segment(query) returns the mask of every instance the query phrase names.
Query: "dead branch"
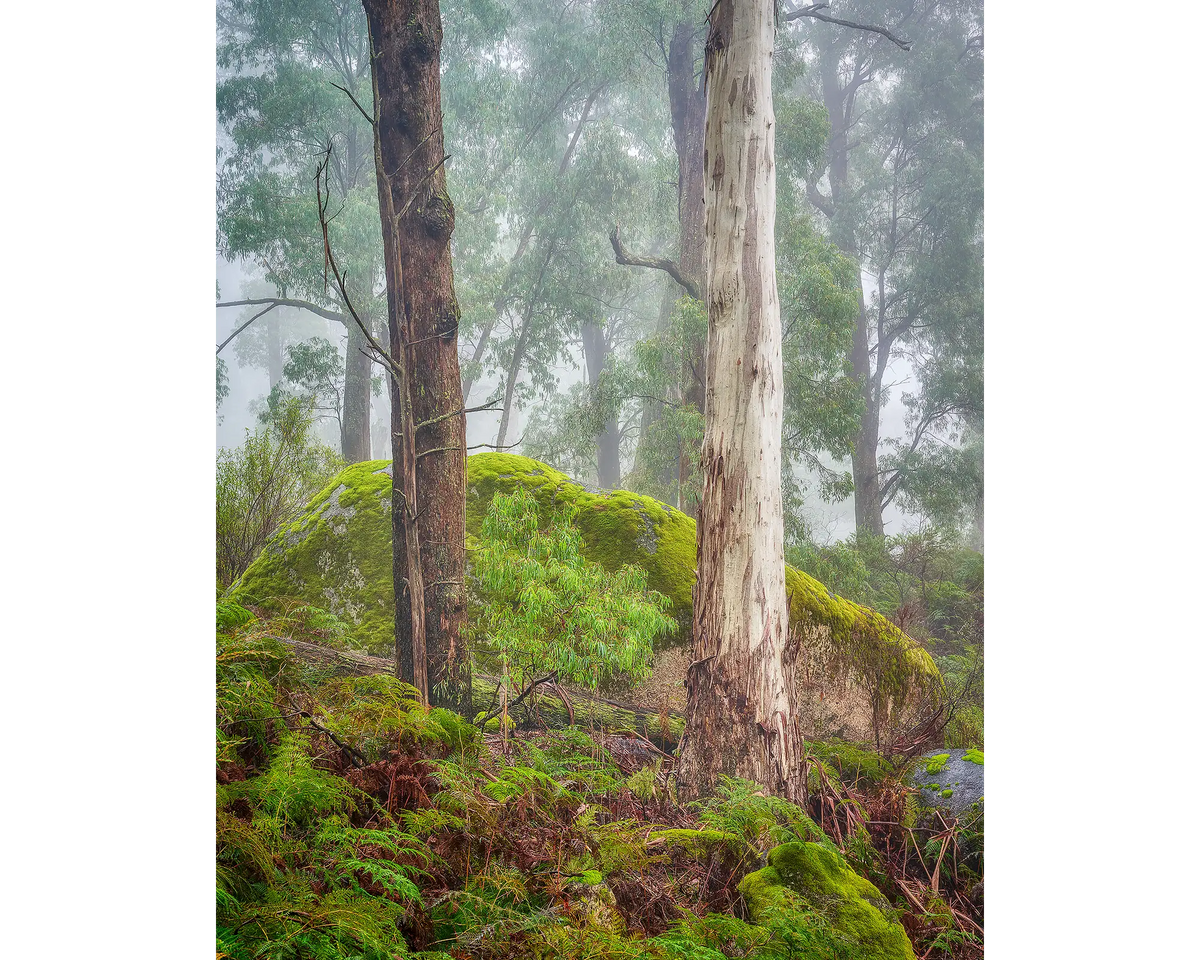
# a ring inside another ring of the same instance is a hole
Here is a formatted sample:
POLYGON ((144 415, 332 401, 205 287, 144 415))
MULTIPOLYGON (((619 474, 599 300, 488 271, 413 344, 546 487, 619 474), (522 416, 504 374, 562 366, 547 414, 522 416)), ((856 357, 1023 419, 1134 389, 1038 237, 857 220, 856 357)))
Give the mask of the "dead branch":
POLYGON ((638 256, 629 252, 621 242, 619 234, 619 224, 614 224, 610 234, 610 240, 614 253, 616 262, 621 265, 637 266, 661 270, 669 274, 693 299, 702 300, 699 286, 696 281, 684 274, 678 264, 666 258, 638 256))
POLYGON ((311 302, 292 298, 253 298, 215 303, 217 308, 237 306, 258 305, 267 304, 266 308, 236 329, 228 338, 217 347, 216 354, 220 354, 224 347, 260 317, 277 307, 293 307, 310 311, 326 319, 345 324, 347 319, 342 315, 329 310, 311 302))
POLYGON ((868 32, 872 32, 883 36, 905 51, 911 50, 912 42, 898 37, 885 28, 842 19, 830 16, 821 12, 830 6, 826 3, 815 3, 787 13, 784 18, 785 23, 802 18, 809 18, 868 32))

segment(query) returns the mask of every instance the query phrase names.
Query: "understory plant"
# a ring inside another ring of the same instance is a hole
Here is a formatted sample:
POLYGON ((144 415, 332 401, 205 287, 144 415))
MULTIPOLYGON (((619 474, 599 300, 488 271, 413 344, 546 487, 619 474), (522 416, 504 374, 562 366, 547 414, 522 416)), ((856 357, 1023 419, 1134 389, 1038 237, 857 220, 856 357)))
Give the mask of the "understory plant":
POLYGON ((540 527, 536 499, 520 487, 513 494, 495 496, 489 506, 472 558, 472 585, 476 603, 472 621, 478 659, 499 671, 501 727, 506 730, 509 706, 540 680, 566 682, 594 691, 620 677, 636 683, 649 677, 654 639, 675 629, 675 622, 667 613, 669 599, 648 587, 645 570, 629 564, 612 573, 582 555, 582 538, 567 514, 559 514, 540 527))

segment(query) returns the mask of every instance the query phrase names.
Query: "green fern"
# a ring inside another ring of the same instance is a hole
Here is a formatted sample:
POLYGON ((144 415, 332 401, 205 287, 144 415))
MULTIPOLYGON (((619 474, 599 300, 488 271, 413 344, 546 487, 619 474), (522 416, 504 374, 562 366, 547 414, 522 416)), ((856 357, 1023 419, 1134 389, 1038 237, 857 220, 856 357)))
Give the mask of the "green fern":
POLYGON ((698 809, 700 821, 714 829, 735 835, 763 851, 782 843, 802 841, 816 842, 832 850, 837 848, 819 826, 801 807, 778 797, 765 795, 759 785, 749 781, 723 776, 715 797, 695 804, 698 809))

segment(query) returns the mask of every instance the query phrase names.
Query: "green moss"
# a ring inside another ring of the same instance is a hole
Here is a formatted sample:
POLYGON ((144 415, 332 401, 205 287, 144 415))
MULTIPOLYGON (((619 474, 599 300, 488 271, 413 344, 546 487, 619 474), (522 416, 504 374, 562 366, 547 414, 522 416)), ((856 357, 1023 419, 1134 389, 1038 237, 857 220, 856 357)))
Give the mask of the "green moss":
POLYGON ((984 765, 984 755, 983 751, 976 749, 968 749, 964 754, 962 759, 967 762, 975 763, 979 765, 984 765))
POLYGON ((931 775, 940 772, 944 767, 950 756, 948 753, 934 755, 928 760, 925 766, 926 772, 931 775))
POLYGON ((854 783, 861 779, 877 784, 894 773, 894 767, 867 744, 833 740, 820 741, 808 740, 805 745, 809 752, 837 772, 840 778, 847 783, 854 783))
POLYGON ((391 461, 377 460, 355 464, 342 471, 310 501, 298 517, 275 534, 230 592, 249 597, 270 609, 274 597, 298 597, 329 610, 351 624, 354 642, 372 653, 386 653, 394 644, 390 502, 391 478, 383 471, 391 461))
POLYGON ((665 842, 665 848, 677 851, 688 859, 704 862, 721 855, 735 863, 748 864, 757 860, 758 854, 754 847, 738 836, 724 831, 711 829, 665 829, 651 832, 648 837, 648 846, 658 846, 654 841, 665 842))
POLYGON ((943 798, 949 798, 953 796, 954 791, 950 788, 947 788, 940 791, 940 796, 943 798))
POLYGON ((854 956, 863 960, 915 960, 912 947, 891 906, 874 885, 852 872, 836 851, 815 843, 788 843, 771 850, 766 867, 746 876, 739 886, 752 920, 761 924, 774 913, 790 908, 796 896, 829 919, 832 929, 854 945, 854 956))
MULTIPOLYGON (((233 590, 267 606, 271 597, 293 596, 327 609, 352 625, 355 642, 371 652, 386 653, 394 643, 390 505, 389 461, 379 460, 351 465, 311 500, 300 516, 274 536, 233 590)), ((468 547, 479 533, 489 502, 497 492, 510 493, 519 485, 532 493, 544 518, 561 509, 573 510, 587 558, 613 572, 625 564, 636 564, 646 571, 648 586, 668 597, 678 631, 660 641, 660 647, 690 644, 696 561, 696 523, 684 513, 654 499, 625 491, 591 493, 561 472, 529 458, 507 453, 483 453, 467 458, 466 531, 468 547)), ((826 646, 827 659, 834 667, 878 683, 879 695, 898 709, 918 690, 941 689, 941 677, 929 654, 880 614, 834 595, 810 576, 789 567, 785 572, 791 625, 805 633, 806 644, 826 646)))

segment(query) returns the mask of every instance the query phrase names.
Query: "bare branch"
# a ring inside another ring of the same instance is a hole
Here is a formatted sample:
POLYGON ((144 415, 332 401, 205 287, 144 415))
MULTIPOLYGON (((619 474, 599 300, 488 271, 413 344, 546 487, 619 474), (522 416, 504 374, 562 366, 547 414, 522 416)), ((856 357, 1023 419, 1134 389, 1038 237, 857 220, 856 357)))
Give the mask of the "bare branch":
POLYGON ((251 325, 257 319, 274 309, 278 304, 273 303, 257 313, 247 321, 231 333, 229 337, 215 348, 217 357, 227 345, 239 334, 251 325))
POLYGON ((240 300, 215 303, 217 308, 239 306, 271 304, 272 306, 291 307, 307 310, 326 319, 339 323, 346 324, 345 316, 308 301, 291 298, 252 298, 240 300))
POLYGON ((678 283, 682 286, 691 297, 698 300, 702 299, 700 289, 696 281, 684 274, 677 263, 665 258, 638 256, 630 253, 622 244, 619 234, 619 224, 615 224, 610 233, 610 240, 617 263, 621 265, 638 266, 665 271, 678 283))
POLYGON ((450 413, 444 414, 416 424, 414 429, 419 429, 439 423, 452 418, 470 413, 494 409, 495 404, 501 403, 499 398, 486 404, 467 408, 461 408, 450 413))
POLYGON ((374 118, 368 114, 348 88, 339 85, 330 81, 331 85, 345 93, 370 125, 374 126, 375 122, 374 118))
POLYGON ((521 445, 524 442, 525 436, 524 433, 521 438, 512 444, 506 445, 499 445, 488 443, 483 443, 470 446, 465 449, 469 450, 488 448, 498 451, 505 450, 509 450, 521 445))
POLYGON ((885 28, 859 23, 830 16, 821 12, 830 6, 826 3, 814 3, 787 13, 784 17, 785 23, 802 18, 809 18, 868 32, 872 32, 885 37, 903 50, 907 51, 911 50, 912 42, 898 37, 885 28))

